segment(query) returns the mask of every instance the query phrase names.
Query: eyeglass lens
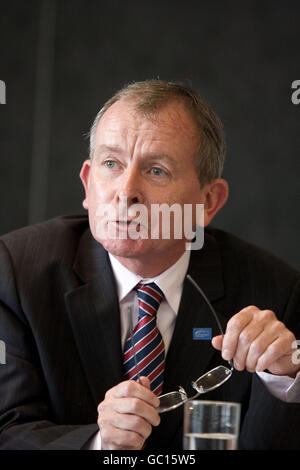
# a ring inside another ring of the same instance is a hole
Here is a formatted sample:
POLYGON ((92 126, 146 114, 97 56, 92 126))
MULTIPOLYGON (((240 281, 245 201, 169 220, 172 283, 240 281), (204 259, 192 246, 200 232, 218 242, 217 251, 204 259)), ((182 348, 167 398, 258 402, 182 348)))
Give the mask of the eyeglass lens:
POLYGON ((213 369, 202 376, 192 383, 193 388, 198 392, 192 398, 188 398, 186 393, 182 387, 180 387, 178 392, 172 392, 159 396, 160 404, 158 408, 158 412, 161 413, 174 409, 180 406, 188 400, 196 399, 200 394, 206 393, 218 387, 223 384, 229 379, 232 374, 232 369, 227 368, 221 365, 213 369))

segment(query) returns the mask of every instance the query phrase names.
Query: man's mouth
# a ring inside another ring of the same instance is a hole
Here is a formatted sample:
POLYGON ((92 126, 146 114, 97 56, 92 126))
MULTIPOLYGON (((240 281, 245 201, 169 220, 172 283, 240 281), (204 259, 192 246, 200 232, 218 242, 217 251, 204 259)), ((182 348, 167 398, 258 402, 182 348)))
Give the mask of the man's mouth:
POLYGON ((139 224, 139 222, 135 222, 135 220, 133 219, 131 220, 108 220, 108 223, 115 223, 121 225, 128 225, 132 223, 135 224, 139 224))

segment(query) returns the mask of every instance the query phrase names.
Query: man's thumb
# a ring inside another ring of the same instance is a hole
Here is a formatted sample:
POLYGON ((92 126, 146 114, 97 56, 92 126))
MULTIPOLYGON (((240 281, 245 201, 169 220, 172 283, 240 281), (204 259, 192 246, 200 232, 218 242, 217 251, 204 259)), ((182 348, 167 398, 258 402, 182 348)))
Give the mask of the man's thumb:
POLYGON ((223 336, 221 335, 219 335, 212 338, 212 344, 214 348, 221 351, 222 350, 223 336))
POLYGON ((143 376, 139 378, 139 383, 145 387, 149 389, 150 389, 150 381, 147 377, 143 376))

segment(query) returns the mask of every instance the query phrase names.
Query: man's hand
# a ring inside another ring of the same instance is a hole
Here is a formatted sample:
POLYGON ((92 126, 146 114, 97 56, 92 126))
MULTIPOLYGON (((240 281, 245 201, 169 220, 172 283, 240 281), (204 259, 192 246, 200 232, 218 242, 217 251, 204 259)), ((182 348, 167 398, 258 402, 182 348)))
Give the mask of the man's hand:
POLYGON ((139 383, 132 381, 124 381, 107 391, 103 402, 98 405, 98 425, 100 430, 101 440, 101 448, 104 450, 140 450, 143 446, 145 441, 152 432, 152 426, 157 426, 160 422, 160 418, 156 409, 159 405, 159 400, 155 394, 150 390, 150 384, 148 378, 142 376, 139 383))
POLYGON ((213 338, 212 343, 215 348, 222 351, 222 357, 226 360, 233 360, 234 368, 240 371, 244 369, 250 372, 267 370, 271 373, 277 375, 287 375, 293 378, 299 370, 299 366, 292 363, 292 355, 294 351, 292 344, 295 340, 293 333, 287 329, 283 323, 278 321, 274 313, 270 310, 261 310, 254 306, 248 306, 233 316, 228 322, 224 338, 220 335, 213 338))

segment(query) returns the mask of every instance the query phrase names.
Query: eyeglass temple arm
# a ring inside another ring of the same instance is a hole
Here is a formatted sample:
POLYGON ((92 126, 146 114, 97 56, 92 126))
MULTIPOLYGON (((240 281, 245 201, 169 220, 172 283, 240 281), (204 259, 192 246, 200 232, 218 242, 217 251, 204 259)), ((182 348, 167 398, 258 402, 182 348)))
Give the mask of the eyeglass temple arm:
POLYGON ((132 312, 132 311, 131 307, 128 307, 128 312, 129 326, 131 338, 131 345, 132 347, 134 360, 137 377, 137 382, 141 381, 140 380, 140 375, 139 368, 137 362, 136 351, 134 342, 133 331, 132 312))
MULTIPOLYGON (((209 300, 205 294, 200 287, 192 277, 188 274, 186 277, 192 284, 200 294, 203 298, 207 304, 213 315, 217 323, 219 329, 222 335, 223 336, 224 336, 224 332, 222 326, 216 313, 209 300)), ((233 369, 233 364, 231 360, 227 361, 230 365, 231 369, 233 369)))

